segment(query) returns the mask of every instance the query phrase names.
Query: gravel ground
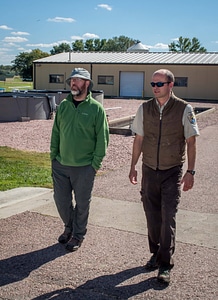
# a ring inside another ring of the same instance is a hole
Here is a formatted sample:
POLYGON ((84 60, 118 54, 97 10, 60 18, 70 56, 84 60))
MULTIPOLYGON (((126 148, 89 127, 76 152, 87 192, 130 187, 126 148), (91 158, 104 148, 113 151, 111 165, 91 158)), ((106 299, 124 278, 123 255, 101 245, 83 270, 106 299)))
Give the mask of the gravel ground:
MULTIPOLYGON (((172 272, 171 284, 167 286, 159 284, 156 279, 157 271, 146 273, 143 266, 149 257, 148 244, 146 235, 129 232, 128 228, 124 231, 103 227, 88 225, 88 233, 81 248, 76 253, 67 253, 62 245, 57 243, 57 237, 62 227, 61 219, 30 212, 25 212, 0 221, 0 300, 37 300, 54 299, 59 300, 70 299, 87 300, 138 299, 173 299, 177 300, 196 299, 208 300, 217 299, 217 250, 178 242, 175 254, 176 265, 172 272)), ((128 175, 133 137, 111 135, 109 148, 101 170, 96 178, 95 188, 93 192, 95 196, 102 196, 106 198, 133 201, 139 201, 139 186, 134 186, 129 183, 128 175)), ((53 120, 45 121, 38 121, 6 123, 0 123, 1 138, 0 145, 7 146, 22 150, 44 152, 49 151, 49 143, 53 120)), ((112 100, 104 100, 105 108, 114 108, 107 110, 110 120, 134 114, 142 101, 136 100, 112 100)), ((198 118, 198 122, 200 130, 218 123, 218 106, 210 104, 200 104, 194 103, 194 106, 216 107, 213 112, 203 114, 198 118)), ((203 212, 215 212, 217 205, 216 199, 208 199, 204 202, 199 204, 182 201, 180 208, 203 212)))
MULTIPOLYGON (((110 137, 110 141, 107 153, 95 182, 95 186, 93 192, 95 196, 100 196, 112 199, 125 200, 139 202, 139 186, 134 186, 129 183, 128 177, 133 140, 133 136, 126 136, 111 134, 110 137), (111 181, 111 185, 107 183, 111 181), (110 188, 113 184, 113 189, 110 188)), ((49 148, 50 138, 53 120, 34 120, 29 122, 16 122, 0 123, 0 131, 1 133, 0 146, 7 146, 22 150, 42 152, 49 152, 49 148)), ((140 100, 108 99, 104 99, 104 106, 109 117, 109 121, 119 118, 129 116, 135 114, 139 106, 144 101, 140 100)), ((192 103, 193 107, 202 107, 215 108, 212 112, 203 113, 202 115, 198 117, 198 124, 201 131, 206 127, 217 124, 218 120, 218 104, 204 103, 197 103, 192 103)), ((195 203, 191 203, 188 201, 181 201, 180 208, 201 212, 213 212, 217 209, 215 199, 210 199, 208 204, 208 198, 203 203, 199 203, 197 198, 195 203)), ((139 165, 139 179, 141 169, 139 165)))
POLYGON ((87 236, 81 248, 76 253, 66 253, 64 247, 56 242, 57 235, 62 225, 58 218, 46 217, 36 213, 26 212, 0 221, 0 234, 4 237, 0 242, 0 299, 15 300, 38 300, 53 299, 62 300, 67 299, 88 300, 137 299, 173 299, 177 300, 196 299, 216 299, 217 285, 217 270, 216 266, 217 256, 217 250, 181 243, 177 243, 177 248, 175 256, 176 266, 172 271, 171 285, 167 286, 158 283, 156 279, 157 271, 146 273, 143 266, 149 256, 147 240, 146 236, 125 231, 116 230, 112 228, 105 228, 89 225, 87 236))
MULTIPOLYGON (((49 147, 51 131, 53 123, 53 120, 33 120, 29 122, 12 122, 0 123, 0 129, 1 135, 0 142, 0 146, 6 146, 21 150, 43 152, 49 152, 49 147)), ((108 150, 102 166, 102 170, 111 170, 118 169, 129 161, 131 157, 133 138, 132 136, 110 135, 110 142, 108 150)), ((139 106, 143 101, 138 100, 104 99, 104 105, 110 121, 115 119, 133 115, 135 114, 139 106)), ((215 108, 215 111, 211 113, 203 114, 198 121, 200 129, 217 123, 218 119, 218 104, 193 103, 193 107, 206 107, 215 108)))

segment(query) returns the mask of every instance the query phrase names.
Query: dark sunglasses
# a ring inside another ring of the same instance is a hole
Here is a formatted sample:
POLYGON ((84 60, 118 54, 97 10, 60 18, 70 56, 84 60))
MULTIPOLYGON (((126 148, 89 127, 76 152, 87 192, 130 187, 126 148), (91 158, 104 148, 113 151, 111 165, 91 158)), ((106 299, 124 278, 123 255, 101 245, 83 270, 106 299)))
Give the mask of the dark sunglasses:
POLYGON ((160 82, 154 83, 156 82, 152 82, 150 83, 152 87, 155 87, 155 85, 158 87, 163 87, 165 83, 166 84, 169 84, 171 82, 160 82))

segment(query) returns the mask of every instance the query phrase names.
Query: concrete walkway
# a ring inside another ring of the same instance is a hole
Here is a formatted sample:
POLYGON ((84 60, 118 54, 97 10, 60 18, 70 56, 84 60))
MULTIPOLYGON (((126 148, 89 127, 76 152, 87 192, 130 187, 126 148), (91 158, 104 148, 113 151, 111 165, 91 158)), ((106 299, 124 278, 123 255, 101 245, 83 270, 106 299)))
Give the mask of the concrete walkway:
MULTIPOLYGON (((105 198, 93 197, 90 211, 89 224, 122 230, 142 234, 146 234, 146 225, 144 213, 141 204, 133 202, 107 199, 105 198)), ((44 215, 59 217, 54 203, 52 190, 43 188, 18 188, 0 193, 0 218, 6 218, 19 213, 26 211, 38 212, 44 215)), ((218 219, 216 214, 202 213, 194 212, 180 209, 177 216, 177 240, 183 242, 200 246, 204 246, 215 249, 218 249, 218 219)))

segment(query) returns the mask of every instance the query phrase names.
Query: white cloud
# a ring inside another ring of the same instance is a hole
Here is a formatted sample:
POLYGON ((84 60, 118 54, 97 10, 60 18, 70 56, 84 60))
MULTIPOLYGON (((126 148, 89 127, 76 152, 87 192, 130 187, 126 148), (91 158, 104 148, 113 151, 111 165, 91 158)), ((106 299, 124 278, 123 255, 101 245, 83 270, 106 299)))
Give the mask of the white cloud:
POLYGON ((16 48, 20 47, 20 46, 13 42, 6 42, 4 45, 7 47, 11 47, 12 49, 12 47, 16 48))
POLYGON ((46 48, 53 47, 53 46, 57 46, 59 44, 56 42, 52 43, 47 43, 49 44, 44 43, 30 44, 25 45, 28 47, 46 48))
POLYGON ((72 41, 62 40, 57 42, 59 44, 65 43, 70 44, 71 42, 72 41))
POLYGON ((178 41, 180 39, 178 38, 173 38, 170 40, 174 41, 178 41))
POLYGON ((89 33, 85 33, 84 35, 83 33, 83 38, 86 39, 94 39, 99 38, 99 36, 95 34, 89 33))
POLYGON ((11 32, 12 35, 19 35, 17 36, 26 35, 31 35, 27 32, 11 32))
POLYGON ((71 36, 71 39, 75 41, 76 40, 83 40, 83 37, 79 36, 71 36))
POLYGON ((12 62, 15 58, 15 55, 10 54, 6 53, 0 51, 0 65, 11 65, 11 60, 12 62))
POLYGON ((10 49, 8 48, 0 48, 0 52, 2 53, 8 51, 10 51, 10 49))
POLYGON ((86 33, 81 36, 71 36, 71 39, 74 41, 79 40, 94 39, 98 39, 99 37, 98 35, 90 33, 86 33))
POLYGON ((12 28, 11 28, 6 25, 0 25, 0 29, 7 30, 12 30, 12 28))
POLYGON ((112 7, 106 4, 100 4, 98 5, 97 6, 97 7, 108 10, 109 11, 113 10, 112 9, 112 7))
POLYGON ((65 43, 70 44, 71 42, 64 40, 56 42, 46 44, 46 43, 30 44, 25 45, 28 47, 32 47, 47 48, 51 48, 55 46, 57 46, 63 43, 65 43))
POLYGON ((152 50, 152 49, 156 51, 159 50, 159 51, 164 50, 162 51, 168 50, 168 44, 161 43, 157 43, 154 45, 145 45, 144 43, 144 47, 145 46, 151 50, 152 50))
POLYGON ((26 51, 26 49, 22 47, 18 47, 17 50, 22 51, 26 51))
POLYGON ((52 22, 60 22, 58 23, 62 22, 71 23, 76 21, 72 18, 57 17, 54 18, 51 18, 47 19, 47 21, 52 22))
POLYGON ((28 39, 21 37, 5 37, 3 40, 3 42, 12 43, 17 43, 24 42, 28 41, 28 39))
POLYGON ((151 48, 156 49, 161 49, 165 50, 169 48, 168 45, 169 44, 158 43, 153 46, 151 46, 151 48))

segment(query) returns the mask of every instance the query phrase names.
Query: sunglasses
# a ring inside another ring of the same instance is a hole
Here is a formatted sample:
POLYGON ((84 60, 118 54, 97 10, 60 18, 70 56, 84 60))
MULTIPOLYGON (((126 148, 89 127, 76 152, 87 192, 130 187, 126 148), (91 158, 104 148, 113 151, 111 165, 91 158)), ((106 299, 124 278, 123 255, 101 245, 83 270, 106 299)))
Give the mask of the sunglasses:
POLYGON ((156 87, 155 86, 159 87, 163 87, 165 83, 166 84, 169 84, 171 82, 160 82, 154 83, 156 82, 152 82, 150 83, 152 87, 156 87))

